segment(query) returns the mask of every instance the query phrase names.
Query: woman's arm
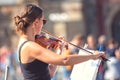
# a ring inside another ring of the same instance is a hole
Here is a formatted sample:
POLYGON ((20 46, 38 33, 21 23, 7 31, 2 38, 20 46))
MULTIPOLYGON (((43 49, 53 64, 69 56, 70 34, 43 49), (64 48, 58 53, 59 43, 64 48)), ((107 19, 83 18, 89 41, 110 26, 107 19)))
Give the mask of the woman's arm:
POLYGON ((25 49, 29 51, 29 55, 33 58, 37 59, 44 62, 49 64, 60 65, 72 65, 82 62, 86 61, 90 59, 97 59, 101 57, 101 56, 105 56, 105 54, 101 54, 97 51, 96 50, 95 54, 80 55, 59 55, 49 50, 42 47, 36 43, 34 42, 29 42, 28 46, 27 47, 29 48, 25 49))

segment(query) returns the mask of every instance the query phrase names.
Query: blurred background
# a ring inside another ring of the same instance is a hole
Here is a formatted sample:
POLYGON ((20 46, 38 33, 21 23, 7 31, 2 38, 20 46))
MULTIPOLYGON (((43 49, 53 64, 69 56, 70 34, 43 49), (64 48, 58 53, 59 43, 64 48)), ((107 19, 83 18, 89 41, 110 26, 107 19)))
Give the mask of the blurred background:
MULTIPOLYGON (((102 79, 96 78, 96 80, 120 80, 120 73, 115 73, 119 75, 117 77, 112 76, 114 74, 109 74, 110 76, 107 76, 107 78, 106 77, 108 68, 112 66, 114 62, 115 70, 119 71, 119 69, 115 66, 120 67, 120 47, 119 49, 120 41, 120 0, 0 0, 0 80, 4 80, 4 74, 6 70, 6 64, 10 66, 9 76, 9 80, 23 80, 20 69, 19 68, 19 64, 17 58, 17 49, 16 51, 18 41, 18 37, 14 29, 14 24, 13 19, 16 13, 20 13, 17 10, 18 8, 21 4, 32 3, 36 4, 42 7, 44 10, 45 19, 47 20, 47 24, 44 26, 47 30, 56 35, 61 35, 65 37, 65 39, 74 43, 77 45, 77 44, 74 40, 74 38, 77 39, 79 38, 75 35, 79 35, 80 38, 84 36, 84 42, 88 43, 90 42, 91 44, 93 43, 88 40, 88 36, 90 36, 93 38, 89 40, 91 40, 94 42, 96 42, 95 47, 97 47, 93 49, 98 49, 98 45, 102 44, 105 48, 102 50, 107 52, 108 56, 108 58, 114 57, 113 63, 111 61, 111 65, 106 63, 105 64, 103 63, 101 67, 102 67, 101 76, 102 74, 102 79), (109 78, 114 78, 112 79, 108 79, 109 78), (102 40, 101 38, 102 35, 102 40)), ((53 80, 68 80, 71 70, 68 74, 66 71, 66 67, 60 67, 57 72, 53 80)), ((75 48, 71 53, 77 53, 79 52, 75 52, 75 48)), ((93 48, 88 47, 91 49, 93 48)), ((65 52, 66 53, 69 51, 65 52)))

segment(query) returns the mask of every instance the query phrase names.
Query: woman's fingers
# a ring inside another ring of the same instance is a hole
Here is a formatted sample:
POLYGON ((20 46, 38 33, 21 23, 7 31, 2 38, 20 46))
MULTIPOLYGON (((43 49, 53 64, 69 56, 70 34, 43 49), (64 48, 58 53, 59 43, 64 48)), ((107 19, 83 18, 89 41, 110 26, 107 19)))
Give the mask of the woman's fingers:
POLYGON ((92 58, 96 60, 97 59, 101 59, 106 58, 106 56, 105 52, 103 52, 95 51, 94 58, 92 58))

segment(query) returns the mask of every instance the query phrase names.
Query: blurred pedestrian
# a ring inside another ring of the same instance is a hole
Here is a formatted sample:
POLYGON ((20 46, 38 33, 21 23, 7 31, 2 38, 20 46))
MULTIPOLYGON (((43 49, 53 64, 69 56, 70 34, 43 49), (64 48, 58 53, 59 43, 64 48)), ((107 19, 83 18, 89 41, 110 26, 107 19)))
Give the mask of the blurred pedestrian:
MULTIPOLYGON (((81 47, 83 47, 84 43, 84 36, 81 34, 76 34, 70 42, 75 45, 81 47)), ((65 55, 69 55, 78 54, 79 50, 77 47, 70 45, 69 46, 69 47, 66 51, 65 49, 63 54, 65 55)), ((64 72, 63 72, 65 80, 68 80, 70 76, 71 72, 73 68, 73 65, 69 65, 64 67, 64 72)))
POLYGON ((118 49, 116 49, 115 52, 115 56, 109 57, 110 62, 105 63, 107 64, 107 70, 106 68, 104 79, 107 80, 120 80, 120 48, 118 49))
POLYGON ((87 49, 93 50, 97 50, 97 40, 94 35, 91 34, 87 36, 87 45, 88 43, 87 49))
POLYGON ((10 64, 9 63, 8 56, 10 52, 9 48, 5 45, 4 44, 1 48, 0 53, 0 78, 1 76, 0 80, 3 80, 5 77, 5 73, 6 65, 10 64))
POLYGON ((106 54, 107 52, 108 57, 115 57, 115 53, 116 47, 117 49, 116 43, 114 39, 110 39, 108 43, 108 45, 106 49, 106 54))
POLYGON ((97 45, 99 51, 100 48, 102 51, 106 51, 107 44, 106 37, 105 35, 101 35, 100 37, 99 35, 98 42, 98 47, 97 45))
MULTIPOLYGON (((99 36, 98 41, 98 45, 97 43, 98 47, 97 45, 97 50, 102 51, 106 51, 107 44, 106 41, 106 36, 104 35, 100 35, 102 36, 99 36)), ((103 62, 105 61, 101 61, 100 66, 99 66, 96 80, 103 80, 104 78, 105 67, 103 66, 107 65, 103 62)))

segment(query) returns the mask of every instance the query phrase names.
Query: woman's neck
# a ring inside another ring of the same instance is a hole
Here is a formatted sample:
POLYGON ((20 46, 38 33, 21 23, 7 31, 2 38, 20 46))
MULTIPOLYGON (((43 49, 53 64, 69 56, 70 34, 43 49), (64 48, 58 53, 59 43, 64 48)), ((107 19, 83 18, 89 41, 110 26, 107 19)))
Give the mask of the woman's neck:
POLYGON ((28 41, 35 41, 35 34, 34 30, 31 26, 27 28, 26 34, 21 35, 21 38, 28 41))
POLYGON ((34 33, 33 35, 31 31, 29 32, 25 33, 27 34, 22 34, 20 38, 26 41, 35 41, 35 38, 34 33), (31 33, 30 34, 30 32, 31 32, 31 33))
POLYGON ((23 39, 27 41, 34 41, 35 40, 34 36, 24 35, 23 36, 22 34, 21 39, 23 39))

